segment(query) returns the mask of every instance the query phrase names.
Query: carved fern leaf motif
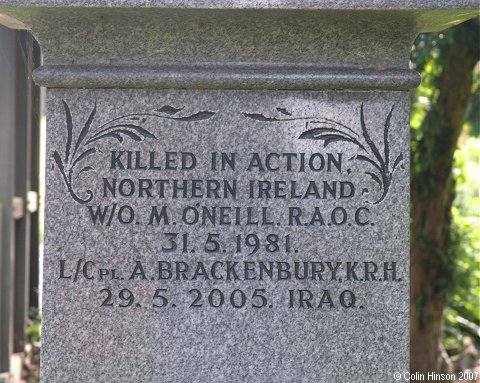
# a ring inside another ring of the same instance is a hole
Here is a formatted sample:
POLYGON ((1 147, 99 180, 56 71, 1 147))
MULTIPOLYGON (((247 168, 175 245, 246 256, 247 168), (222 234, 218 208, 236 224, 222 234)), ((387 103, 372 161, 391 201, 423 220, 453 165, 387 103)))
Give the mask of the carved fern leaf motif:
POLYGON ((74 174, 78 175, 95 169, 91 166, 84 166, 77 172, 77 166, 89 157, 95 154, 98 150, 92 145, 102 140, 111 139, 121 143, 126 139, 130 139, 137 142, 141 142, 147 139, 157 140, 156 136, 142 126, 151 118, 159 118, 183 122, 191 122, 205 120, 210 118, 215 115, 215 112, 207 111, 199 111, 192 114, 179 116, 178 113, 182 111, 184 107, 176 108, 170 105, 165 105, 151 112, 131 114, 120 116, 110 120, 93 129, 91 128, 97 112, 97 101, 95 104, 79 134, 74 144, 74 129, 72 116, 70 108, 66 102, 62 101, 65 113, 67 135, 65 151, 63 158, 56 149, 53 153, 53 158, 61 174, 69 193, 74 200, 81 204, 85 204, 91 201, 94 196, 92 190, 86 190, 85 196, 79 196, 75 191, 72 185, 74 174))
POLYGON ((308 117, 293 117, 291 113, 284 108, 276 108, 284 116, 276 117, 269 117, 259 113, 242 113, 245 117, 262 122, 278 122, 285 121, 306 120, 306 128, 314 124, 316 127, 307 130, 300 134, 299 139, 317 140, 323 142, 323 147, 327 147, 332 144, 340 142, 348 143, 357 146, 362 154, 357 154, 354 158, 367 164, 372 167, 372 171, 368 170, 364 172, 367 175, 378 185, 381 192, 380 197, 372 204, 377 204, 383 201, 387 195, 391 184, 394 172, 398 166, 403 166, 403 153, 400 153, 395 159, 392 167, 390 167, 390 150, 389 133, 394 106, 392 106, 386 118, 383 128, 383 145, 384 149, 382 153, 371 138, 365 122, 364 109, 363 102, 360 106, 360 122, 361 134, 342 123, 328 118, 308 117))

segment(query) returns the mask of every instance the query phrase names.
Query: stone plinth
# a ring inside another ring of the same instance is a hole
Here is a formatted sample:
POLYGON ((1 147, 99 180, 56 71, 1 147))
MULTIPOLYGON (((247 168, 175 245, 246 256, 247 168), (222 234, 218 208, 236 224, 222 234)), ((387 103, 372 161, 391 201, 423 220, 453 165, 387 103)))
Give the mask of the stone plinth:
POLYGON ((28 2, 0 2, 0 21, 12 27, 31 28, 44 48, 44 65, 35 72, 36 82, 48 87, 48 120, 45 272, 42 370, 44 382, 276 382, 389 382, 395 372, 409 370, 409 91, 420 79, 407 65, 412 40, 421 30, 438 30, 476 15, 476 2, 363 1, 281 2, 258 1, 162 2, 70 2, 50 1, 28 2))

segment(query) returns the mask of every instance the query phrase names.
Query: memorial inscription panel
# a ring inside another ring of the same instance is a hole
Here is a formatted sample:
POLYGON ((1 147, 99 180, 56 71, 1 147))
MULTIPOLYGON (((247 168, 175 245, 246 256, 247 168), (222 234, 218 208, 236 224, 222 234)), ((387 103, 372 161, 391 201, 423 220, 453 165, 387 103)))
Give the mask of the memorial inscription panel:
POLYGON ((42 376, 45 382, 335 382, 390 382, 392 372, 408 370, 408 182, 409 154, 408 100, 406 92, 315 92, 68 90, 51 89, 48 98, 45 294, 45 341, 49 346, 43 361, 51 367, 42 376))

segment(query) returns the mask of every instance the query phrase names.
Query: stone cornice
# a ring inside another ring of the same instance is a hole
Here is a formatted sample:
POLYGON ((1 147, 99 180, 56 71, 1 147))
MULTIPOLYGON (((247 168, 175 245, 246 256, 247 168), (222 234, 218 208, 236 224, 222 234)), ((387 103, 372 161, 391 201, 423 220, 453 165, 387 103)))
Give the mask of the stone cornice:
POLYGON ((408 10, 459 9, 467 9, 478 10, 478 1, 474 0, 366 0, 359 1, 355 0, 236 0, 121 0, 68 0, 68 3, 64 0, 2 0, 0 4, 7 6, 18 7, 68 7, 81 8, 86 7, 97 8, 101 7, 110 8, 166 8, 215 9, 293 9, 316 10, 320 9, 349 10, 359 10, 363 9, 374 10, 408 10))
POLYGON ((258 89, 303 90, 346 89, 365 90, 377 89, 382 90, 406 90, 418 86, 421 77, 414 71, 408 70, 380 70, 348 68, 343 69, 310 67, 306 68, 296 67, 223 66, 215 65, 173 67, 99 66, 92 65, 80 66, 53 66, 46 65, 35 71, 34 76, 35 81, 40 85, 52 88, 56 87, 65 88, 169 88, 192 89, 258 89))
POLYGON ((471 1, 445 2, 430 10, 424 8, 433 7, 433 2, 403 1, 391 2, 367 1, 353 11, 354 1, 306 1, 302 7, 295 1, 274 2, 260 1, 254 5, 240 1, 225 1, 222 10, 219 0, 209 3, 213 9, 206 9, 205 2, 196 2, 189 8, 180 8, 181 2, 158 1, 154 3, 129 1, 115 2, 115 7, 106 8, 107 2, 77 1, 68 2, 68 6, 59 1, 50 0, 24 2, 0 1, 0 22, 11 27, 31 29, 43 49, 44 65, 36 71, 35 78, 38 83, 49 87, 112 88, 169 88, 286 89, 377 89, 406 90, 418 84, 418 76, 409 69, 408 60, 412 42, 420 31, 440 29, 460 22, 478 14, 471 1))

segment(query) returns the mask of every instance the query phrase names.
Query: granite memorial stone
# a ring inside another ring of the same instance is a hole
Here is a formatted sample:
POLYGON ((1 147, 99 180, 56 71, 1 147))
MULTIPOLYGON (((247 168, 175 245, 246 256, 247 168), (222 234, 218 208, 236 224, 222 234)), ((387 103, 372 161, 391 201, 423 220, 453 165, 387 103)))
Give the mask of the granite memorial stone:
POLYGON ((396 1, 391 3, 371 1, 274 2, 214 1, 208 2, 124 1, 112 7, 109 1, 1 1, 0 21, 12 27, 32 28, 44 49, 45 63, 35 74, 37 82, 48 87, 47 177, 42 354, 43 382, 261 382, 390 382, 395 372, 409 370, 409 113, 408 90, 418 83, 418 76, 408 69, 408 52, 417 32, 442 28, 475 15, 476 1, 438 2, 396 1))

